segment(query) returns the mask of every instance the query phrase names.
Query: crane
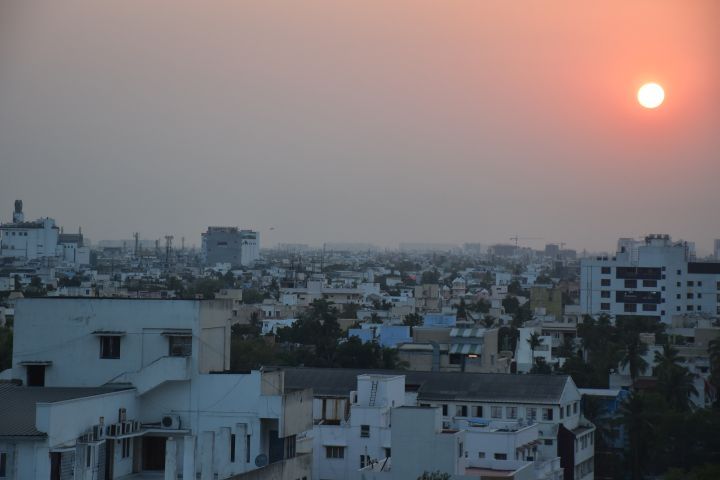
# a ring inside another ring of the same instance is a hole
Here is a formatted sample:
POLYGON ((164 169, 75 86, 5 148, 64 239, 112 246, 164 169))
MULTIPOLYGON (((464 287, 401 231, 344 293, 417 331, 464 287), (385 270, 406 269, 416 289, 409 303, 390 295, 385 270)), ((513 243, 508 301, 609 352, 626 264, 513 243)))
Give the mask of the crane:
POLYGON ((545 238, 539 237, 520 237, 517 235, 514 236, 509 238, 510 240, 514 240, 515 246, 517 249, 518 245, 518 241, 521 240, 542 240, 545 238))

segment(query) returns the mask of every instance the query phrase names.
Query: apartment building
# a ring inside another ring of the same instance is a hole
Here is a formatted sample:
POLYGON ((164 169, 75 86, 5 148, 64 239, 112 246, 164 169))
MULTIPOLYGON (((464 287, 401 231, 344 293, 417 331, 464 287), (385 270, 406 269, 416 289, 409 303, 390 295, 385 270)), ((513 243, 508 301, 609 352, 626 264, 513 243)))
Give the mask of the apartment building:
MULTIPOLYGON (((530 450, 522 452, 526 462, 528 457, 549 460, 559 456, 564 480, 589 480, 593 478, 594 440, 595 427, 581 416, 580 393, 570 377, 557 375, 523 375, 398 371, 375 371, 347 369, 290 368, 285 370, 286 385, 296 388, 313 388, 315 401, 314 420, 316 424, 331 420, 341 425, 351 419, 354 399, 350 394, 355 388, 359 375, 405 375, 405 393, 404 406, 433 407, 440 411, 442 430, 461 430, 464 421, 467 428, 471 422, 487 426, 502 424, 537 424, 537 442, 530 446, 530 450)), ((468 450, 468 458, 475 455, 480 461, 480 452, 496 454, 488 448, 478 446, 483 442, 478 441, 475 451, 468 450)), ((507 459, 520 460, 520 452, 511 451, 507 459)), ((390 456, 400 447, 391 438, 390 456)), ((396 419, 392 417, 392 426, 396 426, 396 419)))
MULTIPOLYGON (((164 473, 165 478, 182 478, 221 479, 250 474, 260 468, 284 469, 292 479, 310 476, 311 457, 296 455, 296 436, 312 426, 312 393, 306 390, 285 388, 283 371, 227 373, 230 359, 230 324, 232 320, 232 300, 170 300, 38 298, 19 300, 16 305, 13 367, 0 375, 5 380, 16 379, 40 392, 60 388, 131 388, 135 405, 124 414, 103 414, 96 420, 92 442, 110 448, 127 448, 131 457, 131 473, 164 473), (107 428, 116 415, 133 424, 120 434, 107 428), (121 445, 127 437, 130 446, 121 445)), ((74 462, 91 462, 95 469, 116 472, 104 478, 118 478, 125 468, 104 465, 111 459, 94 454, 92 459, 76 454, 74 462)), ((69 428, 62 447, 76 452, 84 442, 69 428)), ((66 421, 75 427, 86 424, 69 416, 66 421)), ((77 476, 61 478, 101 478, 77 476)))
POLYGON ((621 238, 617 253, 610 257, 597 257, 581 260, 581 309, 584 314, 599 314, 655 317, 664 323, 670 324, 672 316, 683 313, 706 313, 712 315, 720 315, 720 262, 695 262, 691 246, 685 242, 673 242, 669 235, 649 235, 641 243, 621 238))
POLYGON ((202 257, 206 265, 227 264, 234 266, 252 266, 259 258, 260 245, 259 232, 248 230, 242 230, 237 227, 217 226, 211 226, 201 235, 202 249, 202 257))
POLYGON ((0 257, 11 257, 29 260, 55 256, 58 244, 59 229, 52 218, 44 218, 33 221, 26 221, 22 210, 24 205, 21 200, 15 200, 12 222, 0 224, 0 257))

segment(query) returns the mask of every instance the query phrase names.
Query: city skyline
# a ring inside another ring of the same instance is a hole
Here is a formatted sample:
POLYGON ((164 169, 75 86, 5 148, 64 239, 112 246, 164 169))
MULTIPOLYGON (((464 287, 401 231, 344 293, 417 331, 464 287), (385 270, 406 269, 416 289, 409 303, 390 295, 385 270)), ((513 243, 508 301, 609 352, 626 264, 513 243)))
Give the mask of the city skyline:
POLYGON ((522 6, 498 2, 438 4, 416 2, 345 4, 323 1, 284 5, 255 2, 235 4, 102 2, 79 0, 58 5, 3 4, 0 13, 0 220, 9 221, 13 199, 24 199, 28 218, 51 216, 69 231, 81 226, 92 240, 128 238, 137 230, 148 239, 173 234, 196 244, 207 225, 232 225, 259 230, 265 246, 279 243, 370 242, 386 248, 402 242, 501 243, 513 236, 543 237, 531 246, 562 242, 579 250, 613 250, 617 237, 664 233, 696 242, 700 252, 710 252, 720 227, 715 208, 720 196, 714 184, 720 173, 718 161, 720 37, 712 22, 720 13, 715 1, 609 2, 585 7, 573 2, 526 2, 522 6), (641 108, 634 97, 640 85, 654 80, 665 87, 665 103, 654 111, 641 108))

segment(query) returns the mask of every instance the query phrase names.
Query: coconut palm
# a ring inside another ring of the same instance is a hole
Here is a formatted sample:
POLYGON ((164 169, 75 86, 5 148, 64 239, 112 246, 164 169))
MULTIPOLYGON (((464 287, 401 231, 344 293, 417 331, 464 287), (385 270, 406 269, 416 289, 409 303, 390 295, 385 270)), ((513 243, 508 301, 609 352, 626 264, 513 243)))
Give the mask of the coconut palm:
POLYGON ((543 340, 537 332, 533 332, 527 340, 527 341, 531 349, 531 362, 534 366, 536 362, 534 354, 535 350, 543 344, 543 340))
POLYGON ((672 408, 678 411, 686 411, 690 409, 689 397, 698 393, 694 385, 695 374, 690 373, 688 369, 679 364, 678 350, 667 344, 663 348, 663 352, 655 352, 656 373, 658 389, 672 408))
POLYGON ((624 338, 625 350, 624 355, 620 362, 622 367, 627 367, 629 371, 633 389, 635 386, 637 378, 648 366, 647 361, 642 357, 647 351, 647 345, 641 341, 639 333, 635 332, 629 332, 624 338))

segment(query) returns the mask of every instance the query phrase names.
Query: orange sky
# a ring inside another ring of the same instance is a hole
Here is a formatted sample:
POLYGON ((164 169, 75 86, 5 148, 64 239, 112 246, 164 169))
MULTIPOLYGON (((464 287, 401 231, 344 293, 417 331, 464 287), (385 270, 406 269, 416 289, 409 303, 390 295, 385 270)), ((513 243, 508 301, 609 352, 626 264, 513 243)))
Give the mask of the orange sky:
POLYGON ((302 1, 71 1, 2 3, 0 15, 0 219, 7 221, 13 199, 23 197, 30 216, 51 215, 72 229, 80 223, 92 239, 127 237, 135 230, 152 239, 169 232, 199 242, 199 233, 207 224, 238 224, 260 228, 268 242, 370 241, 387 246, 402 241, 499 242, 516 233, 564 242, 575 248, 612 249, 616 238, 663 231, 695 241, 706 250, 719 233, 720 173, 720 2, 675 0, 537 1, 302 1), (664 106, 653 111, 640 108, 634 98, 638 87, 649 80, 662 84, 667 94, 664 106))

